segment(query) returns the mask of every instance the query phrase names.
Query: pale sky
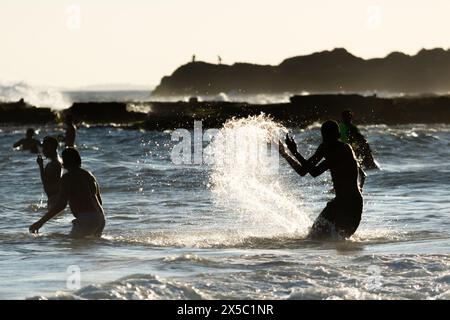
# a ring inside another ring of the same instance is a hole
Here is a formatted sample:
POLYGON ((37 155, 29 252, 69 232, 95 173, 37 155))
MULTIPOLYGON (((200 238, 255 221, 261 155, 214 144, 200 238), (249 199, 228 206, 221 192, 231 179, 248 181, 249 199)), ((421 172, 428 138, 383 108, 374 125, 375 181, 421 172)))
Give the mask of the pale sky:
POLYGON ((73 87, 100 84, 126 83, 140 85, 157 85, 163 75, 169 75, 179 66, 189 61, 195 52, 198 60, 216 63, 218 54, 222 57, 223 63, 246 62, 265 64, 278 64, 286 58, 339 47, 344 47, 354 54, 365 58, 382 57, 392 51, 401 51, 413 55, 422 48, 450 47, 450 0, 225 0, 0 0, 0 81, 22 81, 36 85, 73 87))

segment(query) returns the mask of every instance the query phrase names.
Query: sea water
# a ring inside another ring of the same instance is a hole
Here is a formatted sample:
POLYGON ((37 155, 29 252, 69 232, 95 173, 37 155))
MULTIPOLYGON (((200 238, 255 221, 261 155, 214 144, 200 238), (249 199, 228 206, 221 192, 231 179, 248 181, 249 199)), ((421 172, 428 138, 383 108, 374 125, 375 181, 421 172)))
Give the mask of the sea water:
MULTIPOLYGON (((0 299, 42 298, 47 299, 365 299, 450 299, 450 126, 413 124, 397 126, 376 125, 359 127, 370 143, 382 170, 369 171, 364 188, 364 211, 359 229, 348 241, 309 241, 304 238, 315 218, 333 197, 331 181, 328 173, 316 178, 298 176, 283 159, 274 164, 270 148, 255 160, 255 145, 268 144, 288 131, 293 134, 303 155, 310 156, 321 141, 318 123, 302 130, 285 128, 264 116, 245 119, 234 119, 221 128, 219 137, 202 143, 203 156, 217 162, 174 164, 172 150, 179 141, 172 140, 173 132, 125 130, 112 127, 80 127, 76 142, 83 160, 83 167, 93 172, 100 184, 107 220, 103 238, 95 240, 73 240, 65 236, 70 230, 72 216, 69 209, 45 225, 37 236, 28 233, 28 226, 44 215, 46 203, 35 155, 12 149, 12 144, 24 136, 24 127, 0 126, 0 299), (237 137, 237 143, 228 143, 237 137)), ((62 132, 59 126, 36 127, 39 138, 62 132)))

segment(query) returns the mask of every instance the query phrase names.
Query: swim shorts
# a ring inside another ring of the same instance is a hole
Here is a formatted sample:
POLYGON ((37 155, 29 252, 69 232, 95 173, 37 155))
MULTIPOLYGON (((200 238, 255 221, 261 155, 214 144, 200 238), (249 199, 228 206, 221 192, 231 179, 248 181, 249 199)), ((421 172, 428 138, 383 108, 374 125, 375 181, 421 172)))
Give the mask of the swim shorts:
POLYGON ((90 237, 101 237, 105 224, 105 218, 103 213, 87 213, 83 214, 79 214, 72 222, 73 226, 69 236, 75 238, 90 237))
POLYGON ((336 198, 326 204, 327 205, 315 221, 310 231, 309 238, 314 239, 339 239, 348 238, 355 233, 360 223, 363 207, 363 200, 361 195, 355 195, 354 196, 342 198, 336 198))

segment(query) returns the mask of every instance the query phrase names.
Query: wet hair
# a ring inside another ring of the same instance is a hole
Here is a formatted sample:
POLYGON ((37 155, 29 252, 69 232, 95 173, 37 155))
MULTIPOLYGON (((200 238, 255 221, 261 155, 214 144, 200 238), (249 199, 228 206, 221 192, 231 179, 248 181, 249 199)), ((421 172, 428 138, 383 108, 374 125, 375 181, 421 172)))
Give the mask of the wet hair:
POLYGON ((79 153, 75 148, 69 147, 62 152, 63 165, 67 168, 72 167, 81 167, 81 158, 79 153))
POLYGON ((53 137, 49 136, 46 136, 43 141, 43 144, 48 145, 51 149, 56 151, 56 148, 57 150, 59 144, 57 140, 53 137))
POLYGON ((28 128, 30 129, 27 129, 26 134, 26 136, 32 136, 30 137, 34 136, 35 132, 36 131, 32 128, 28 128))
POLYGON ((337 122, 332 120, 328 120, 323 123, 321 127, 321 131, 322 137, 324 142, 332 142, 338 140, 340 137, 340 133, 339 126, 337 122))

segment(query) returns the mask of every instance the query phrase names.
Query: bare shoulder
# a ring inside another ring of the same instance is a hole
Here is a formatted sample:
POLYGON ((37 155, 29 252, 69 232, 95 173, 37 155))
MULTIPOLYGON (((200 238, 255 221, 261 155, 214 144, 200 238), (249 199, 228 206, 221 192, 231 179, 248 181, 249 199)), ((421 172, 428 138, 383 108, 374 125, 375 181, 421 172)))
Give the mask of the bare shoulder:
POLYGON ((96 182, 96 178, 95 177, 90 171, 83 169, 81 169, 83 173, 83 174, 85 177, 86 178, 94 182, 96 182))
POLYGON ((89 171, 85 169, 81 169, 83 168, 79 169, 86 175, 92 177, 94 177, 94 175, 89 171))

